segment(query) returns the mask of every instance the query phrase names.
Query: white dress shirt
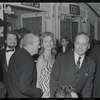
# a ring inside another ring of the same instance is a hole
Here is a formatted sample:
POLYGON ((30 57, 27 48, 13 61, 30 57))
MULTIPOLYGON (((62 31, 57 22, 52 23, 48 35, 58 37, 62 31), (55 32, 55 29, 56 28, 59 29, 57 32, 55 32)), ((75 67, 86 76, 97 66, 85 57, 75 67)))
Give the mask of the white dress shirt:
POLYGON ((81 55, 78 55, 75 51, 74 53, 74 57, 75 63, 77 66, 77 62, 79 58, 80 57, 81 57, 80 61, 80 65, 79 68, 81 68, 85 55, 79 56, 81 55))
POLYGON ((6 52, 6 56, 7 66, 8 68, 9 62, 9 61, 12 55, 15 51, 14 49, 14 51, 6 52))
POLYGON ((64 45, 63 48, 63 52, 65 52, 66 47, 64 45))

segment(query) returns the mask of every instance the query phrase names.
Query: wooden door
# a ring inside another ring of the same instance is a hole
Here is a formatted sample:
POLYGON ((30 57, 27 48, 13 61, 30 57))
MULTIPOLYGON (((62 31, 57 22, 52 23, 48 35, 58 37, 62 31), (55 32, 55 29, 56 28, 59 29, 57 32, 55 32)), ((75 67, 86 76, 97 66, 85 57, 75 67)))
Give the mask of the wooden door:
POLYGON ((30 32, 38 34, 40 34, 44 32, 45 24, 44 18, 42 14, 32 13, 28 13, 26 14, 22 14, 21 17, 21 27, 23 27, 27 28, 30 32))
POLYGON ((71 20, 69 19, 64 19, 66 20, 61 20, 60 23, 60 36, 61 38, 65 36, 68 36, 66 37, 70 38, 71 26, 71 20))
POLYGON ((72 22, 72 41, 74 41, 75 37, 78 32, 78 22, 72 22))
POLYGON ((94 27, 90 22, 90 40, 94 39, 95 38, 94 35, 94 27))
POLYGON ((38 34, 42 33, 42 17, 32 17, 28 18, 23 18, 23 27, 27 28, 27 29, 33 33, 37 33, 38 34))

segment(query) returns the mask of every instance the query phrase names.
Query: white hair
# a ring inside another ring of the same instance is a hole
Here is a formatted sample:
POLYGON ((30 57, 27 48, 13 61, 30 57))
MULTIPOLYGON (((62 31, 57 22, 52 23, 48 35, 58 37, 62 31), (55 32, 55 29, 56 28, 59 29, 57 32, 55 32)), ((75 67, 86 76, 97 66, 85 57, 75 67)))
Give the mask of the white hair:
POLYGON ((34 42, 34 37, 38 35, 34 35, 33 33, 29 33, 27 34, 22 38, 21 43, 22 47, 27 46, 29 44, 33 44, 34 42))

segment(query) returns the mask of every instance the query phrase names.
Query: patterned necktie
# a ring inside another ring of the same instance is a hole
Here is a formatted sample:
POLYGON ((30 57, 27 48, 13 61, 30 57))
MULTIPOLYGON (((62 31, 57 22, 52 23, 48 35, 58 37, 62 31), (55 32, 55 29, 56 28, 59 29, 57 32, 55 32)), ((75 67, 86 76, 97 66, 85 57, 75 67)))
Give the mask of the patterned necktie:
POLYGON ((77 66, 79 69, 80 65, 80 61, 81 57, 79 57, 77 62, 77 66))

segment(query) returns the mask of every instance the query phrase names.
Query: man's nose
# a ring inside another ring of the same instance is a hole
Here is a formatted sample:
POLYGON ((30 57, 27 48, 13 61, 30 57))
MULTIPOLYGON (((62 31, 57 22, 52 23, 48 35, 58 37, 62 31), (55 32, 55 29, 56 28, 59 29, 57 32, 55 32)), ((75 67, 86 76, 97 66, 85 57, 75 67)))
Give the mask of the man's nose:
POLYGON ((83 48, 83 47, 80 43, 79 48, 83 48))

